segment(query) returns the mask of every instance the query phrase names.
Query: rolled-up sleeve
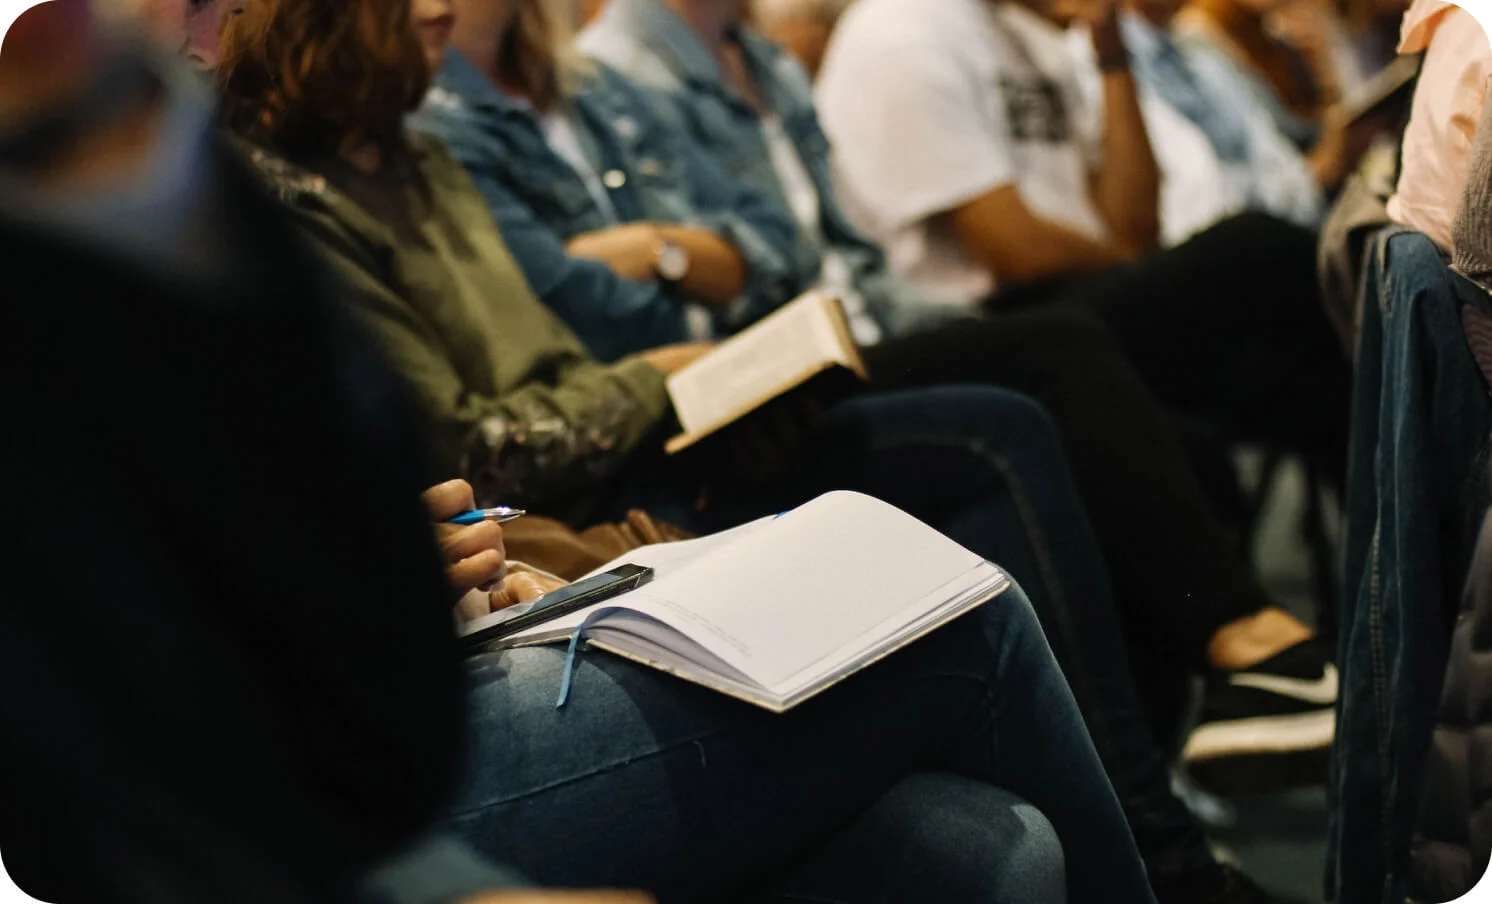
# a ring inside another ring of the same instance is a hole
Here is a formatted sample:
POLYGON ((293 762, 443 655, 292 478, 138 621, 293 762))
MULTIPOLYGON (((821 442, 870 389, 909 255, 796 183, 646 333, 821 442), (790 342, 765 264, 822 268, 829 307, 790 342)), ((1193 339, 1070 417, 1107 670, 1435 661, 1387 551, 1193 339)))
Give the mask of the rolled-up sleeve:
POLYGON ((659 283, 630 281, 616 274, 605 262, 570 255, 562 238, 552 230, 504 184, 502 162, 507 152, 496 142, 482 134, 480 127, 448 115, 421 115, 411 125, 438 136, 464 168, 484 198, 507 247, 517 261, 534 293, 577 334, 593 356, 606 363, 627 355, 691 338, 685 306, 668 295, 659 283))
POLYGON ((697 222, 732 244, 741 256, 749 274, 738 300, 716 316, 725 332, 733 332, 779 308, 810 284, 817 272, 819 260, 804 261, 796 259, 797 229, 790 212, 770 197, 728 174, 694 141, 680 124, 663 122, 664 130, 675 147, 673 152, 685 161, 693 202, 700 214, 697 222))

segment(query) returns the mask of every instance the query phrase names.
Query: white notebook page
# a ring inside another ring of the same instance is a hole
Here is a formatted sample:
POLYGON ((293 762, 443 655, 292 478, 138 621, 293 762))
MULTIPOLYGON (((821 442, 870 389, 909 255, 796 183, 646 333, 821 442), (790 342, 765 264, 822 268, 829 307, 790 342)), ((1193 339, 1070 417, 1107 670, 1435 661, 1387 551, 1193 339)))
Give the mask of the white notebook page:
MULTIPOLYGON (((611 603, 675 626, 715 655, 766 688, 777 687, 827 657, 869 637, 885 635, 889 627, 920 620, 931 606, 965 594, 966 585, 986 582, 995 570, 979 557, 892 506, 861 494, 837 491, 779 517, 745 526, 729 543, 706 547, 703 555, 660 565, 655 581, 611 603)), ((572 629, 587 616, 583 611, 533 632, 572 629)), ((623 556, 620 560, 649 565, 648 548, 623 556)))

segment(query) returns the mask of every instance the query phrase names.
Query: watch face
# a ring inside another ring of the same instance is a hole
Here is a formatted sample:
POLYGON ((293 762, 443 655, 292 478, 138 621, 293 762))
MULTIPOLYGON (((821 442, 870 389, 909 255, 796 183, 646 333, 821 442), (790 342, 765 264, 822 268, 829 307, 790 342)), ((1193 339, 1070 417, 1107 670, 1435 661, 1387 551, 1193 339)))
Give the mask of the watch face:
POLYGON ((659 247, 656 263, 656 271, 662 279, 670 281, 679 281, 687 275, 690 263, 688 252, 683 246, 670 242, 664 242, 659 247))

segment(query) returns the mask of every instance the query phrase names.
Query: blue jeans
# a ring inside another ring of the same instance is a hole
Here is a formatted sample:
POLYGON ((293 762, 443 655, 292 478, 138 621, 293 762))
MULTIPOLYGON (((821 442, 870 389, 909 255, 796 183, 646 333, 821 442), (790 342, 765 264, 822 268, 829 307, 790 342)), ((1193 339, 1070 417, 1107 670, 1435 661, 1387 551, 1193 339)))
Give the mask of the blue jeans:
POLYGON ((463 787, 448 826, 481 851, 548 885, 647 887, 666 901, 773 900, 950 902, 1142 902, 1151 900, 1146 878, 1117 802, 1031 607, 1018 587, 788 713, 779 716, 598 651, 580 655, 568 703, 558 710, 554 700, 566 656, 560 647, 517 650, 478 656, 469 662, 469 739, 463 787))
MULTIPOLYGON (((857 397, 830 410, 820 438, 791 474, 765 491, 716 494, 702 512, 694 504, 695 494, 665 463, 641 470, 616 493, 615 509, 639 506, 665 519, 705 533, 786 508, 833 489, 856 489, 895 504, 1010 572, 1027 591, 1076 699, 1150 872, 1172 874, 1213 864, 1203 830, 1170 788, 1169 760, 1156 740, 1136 693, 1108 573, 1068 467, 1057 430, 1043 409, 1025 396, 988 386, 947 386, 857 397)), ((1157 625, 1156 631, 1179 630, 1176 626, 1157 625)))
POLYGON ((1329 894, 1342 902, 1398 901, 1404 898, 1409 843, 1420 802, 1421 777, 1443 679, 1450 630, 1488 496, 1484 477, 1489 415, 1483 383, 1464 338, 1460 317, 1462 298, 1476 302, 1430 238, 1391 226, 1370 241, 1366 270, 1366 298, 1353 404, 1349 470, 1346 575, 1338 657, 1342 683, 1338 703, 1327 877, 1329 894))
MULTIPOLYGON (((917 516, 975 552, 1007 569, 1026 589, 1075 697, 1151 874, 1174 874, 1214 863, 1202 828, 1170 788, 1169 760, 1155 736, 1136 692, 1109 574, 1069 468, 1058 431, 1043 409, 1025 396, 986 386, 949 386, 859 397, 836 407, 829 415, 819 447, 773 497, 722 498, 693 522, 704 530, 718 528, 800 502, 832 488, 856 489, 884 499, 917 516)), ((692 514, 675 506, 671 514, 686 519, 692 514)), ((1161 624, 1154 631, 1181 630, 1179 626, 1161 624)), ((650 500, 669 498, 655 491, 650 500)))

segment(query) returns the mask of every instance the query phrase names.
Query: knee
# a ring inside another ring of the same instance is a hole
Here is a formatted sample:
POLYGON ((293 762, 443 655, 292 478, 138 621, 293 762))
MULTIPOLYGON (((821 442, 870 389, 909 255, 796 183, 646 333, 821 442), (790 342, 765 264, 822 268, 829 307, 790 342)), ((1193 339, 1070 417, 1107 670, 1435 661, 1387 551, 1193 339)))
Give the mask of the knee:
POLYGON ((960 432, 986 450, 1003 451, 1017 458, 1022 458, 1021 452, 1035 453, 1043 459, 1059 446, 1059 436, 1054 420, 1044 406, 1031 397, 1011 391, 992 387, 956 386, 933 390, 938 396, 935 401, 960 432))
POLYGON ((993 786, 953 776, 925 775, 906 779, 928 808, 911 836, 916 858, 925 864, 929 885, 921 889, 925 900, 956 902, 1018 901, 1027 902, 1058 902, 1066 900, 1065 857, 1055 829, 1041 812, 1022 799, 993 786))

